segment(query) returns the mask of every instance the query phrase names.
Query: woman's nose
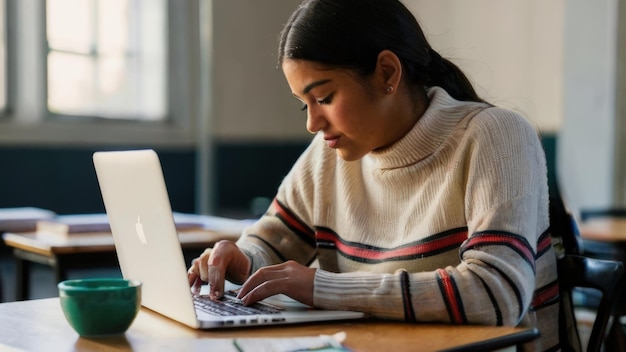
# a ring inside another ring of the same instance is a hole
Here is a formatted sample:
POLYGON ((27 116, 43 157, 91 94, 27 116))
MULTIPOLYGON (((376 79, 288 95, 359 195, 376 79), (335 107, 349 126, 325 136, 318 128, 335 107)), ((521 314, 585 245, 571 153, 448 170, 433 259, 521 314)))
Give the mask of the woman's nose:
POLYGON ((314 134, 324 129, 324 128, 327 123, 321 112, 317 108, 308 106, 310 107, 307 110, 307 123, 306 128, 310 133, 314 134))

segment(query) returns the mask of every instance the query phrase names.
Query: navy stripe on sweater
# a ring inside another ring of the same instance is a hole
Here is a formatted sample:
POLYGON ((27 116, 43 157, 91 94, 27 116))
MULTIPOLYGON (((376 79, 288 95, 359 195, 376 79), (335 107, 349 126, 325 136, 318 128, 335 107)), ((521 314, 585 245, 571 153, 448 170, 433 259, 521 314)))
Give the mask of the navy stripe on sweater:
POLYGON ((401 273, 401 281, 402 297, 405 321, 410 322, 416 322, 416 319, 413 307, 413 304, 411 295, 409 273, 403 270, 401 273))

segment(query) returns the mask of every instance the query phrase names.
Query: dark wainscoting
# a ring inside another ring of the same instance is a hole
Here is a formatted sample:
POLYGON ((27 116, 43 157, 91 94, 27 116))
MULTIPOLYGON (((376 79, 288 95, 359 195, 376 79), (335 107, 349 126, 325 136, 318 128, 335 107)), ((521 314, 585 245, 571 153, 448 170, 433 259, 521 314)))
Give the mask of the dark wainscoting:
MULTIPOLYGON (((111 150, 111 148, 39 147, 0 147, 0 208, 10 207, 33 206, 52 210, 60 214, 105 212, 100 193, 92 161, 92 153, 97 150, 111 150)), ((163 167, 165 178, 171 193, 172 206, 176 211, 187 212, 193 211, 195 178, 195 155, 194 151, 166 150, 158 150, 163 167)))
MULTIPOLYGON (((53 210, 60 214, 105 212, 103 206, 92 161, 93 152, 112 148, 82 147, 0 147, 0 208, 31 206, 53 210)), ((216 145, 214 174, 216 199, 214 201, 216 212, 222 213, 247 215, 250 211, 251 202, 258 197, 272 198, 279 184, 308 142, 304 141, 300 143, 277 144, 273 143, 224 143, 216 145)), ((181 212, 194 212, 196 199, 195 189, 196 183, 196 150, 166 149, 157 149, 162 165, 173 210, 181 212)))
MULTIPOLYGON (((27 206, 34 206, 52 210, 60 214, 104 212, 91 157, 94 151, 102 149, 94 147, 6 147, 0 147, 0 208, 27 206)), ((283 143, 265 142, 230 143, 224 142, 215 145, 214 189, 216 214, 230 214, 235 213, 250 214, 252 201, 257 198, 273 198, 279 184, 308 143, 308 141, 283 143)), ((172 207, 176 212, 195 212, 196 154, 194 150, 158 149, 170 195, 172 207)), ((543 140, 548 162, 549 173, 553 174, 555 163, 556 140, 554 135, 543 135, 543 140)))
POLYGON ((254 213, 252 202, 257 198, 273 199, 279 185, 299 156, 308 145, 308 141, 301 142, 279 143, 251 143, 247 144, 239 143, 217 144, 214 175, 215 182, 216 206, 217 210, 241 210, 254 213))

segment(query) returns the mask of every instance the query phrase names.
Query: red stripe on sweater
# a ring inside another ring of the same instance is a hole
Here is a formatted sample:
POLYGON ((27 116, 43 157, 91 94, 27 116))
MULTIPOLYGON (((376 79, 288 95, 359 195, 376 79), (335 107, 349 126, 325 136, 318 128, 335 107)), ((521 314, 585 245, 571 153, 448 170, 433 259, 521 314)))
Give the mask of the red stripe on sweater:
POLYGON ((449 275, 445 270, 441 269, 437 269, 437 273, 439 276, 443 286, 443 290, 444 298, 449 306, 452 317, 454 323, 461 324, 463 323, 463 321, 459 306, 455 292, 453 283, 449 275))
POLYGON ((513 237, 494 234, 485 234, 478 236, 474 237, 469 240, 465 247, 471 247, 489 244, 498 244, 507 243, 511 246, 517 249, 525 256, 526 260, 530 263, 534 263, 534 256, 530 249, 517 239, 513 237))
POLYGON ((303 234, 309 237, 314 238, 314 232, 308 227, 304 225, 296 218, 289 212, 284 208, 281 205, 275 198, 272 203, 272 204, 276 212, 289 226, 303 234))
POLYGON ((537 253, 539 253, 545 250, 549 247, 551 246, 551 239, 549 235, 548 235, 540 237, 540 240, 537 245, 537 253))
POLYGON ((548 302, 556 299, 559 295, 559 288, 558 283, 555 282, 554 284, 547 287, 540 291, 536 292, 531 303, 531 307, 537 307, 542 305, 548 302))
POLYGON ((383 260, 398 257, 413 256, 423 254, 458 245, 467 239, 467 231, 463 231, 438 239, 405 247, 394 249, 377 248, 360 246, 341 242, 336 234, 320 230, 317 230, 316 237, 317 240, 333 242, 338 250, 348 255, 355 257, 373 260, 383 260))

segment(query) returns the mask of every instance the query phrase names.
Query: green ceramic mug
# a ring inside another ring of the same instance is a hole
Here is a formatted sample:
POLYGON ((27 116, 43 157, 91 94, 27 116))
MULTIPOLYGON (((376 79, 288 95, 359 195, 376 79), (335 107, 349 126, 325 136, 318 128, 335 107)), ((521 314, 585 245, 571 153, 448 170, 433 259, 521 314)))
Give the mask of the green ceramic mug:
POLYGON ((80 336, 93 337, 120 334, 127 330, 135 318, 141 306, 141 285, 140 281, 118 278, 91 278, 61 281, 58 285, 60 303, 64 314, 67 321, 80 336))

